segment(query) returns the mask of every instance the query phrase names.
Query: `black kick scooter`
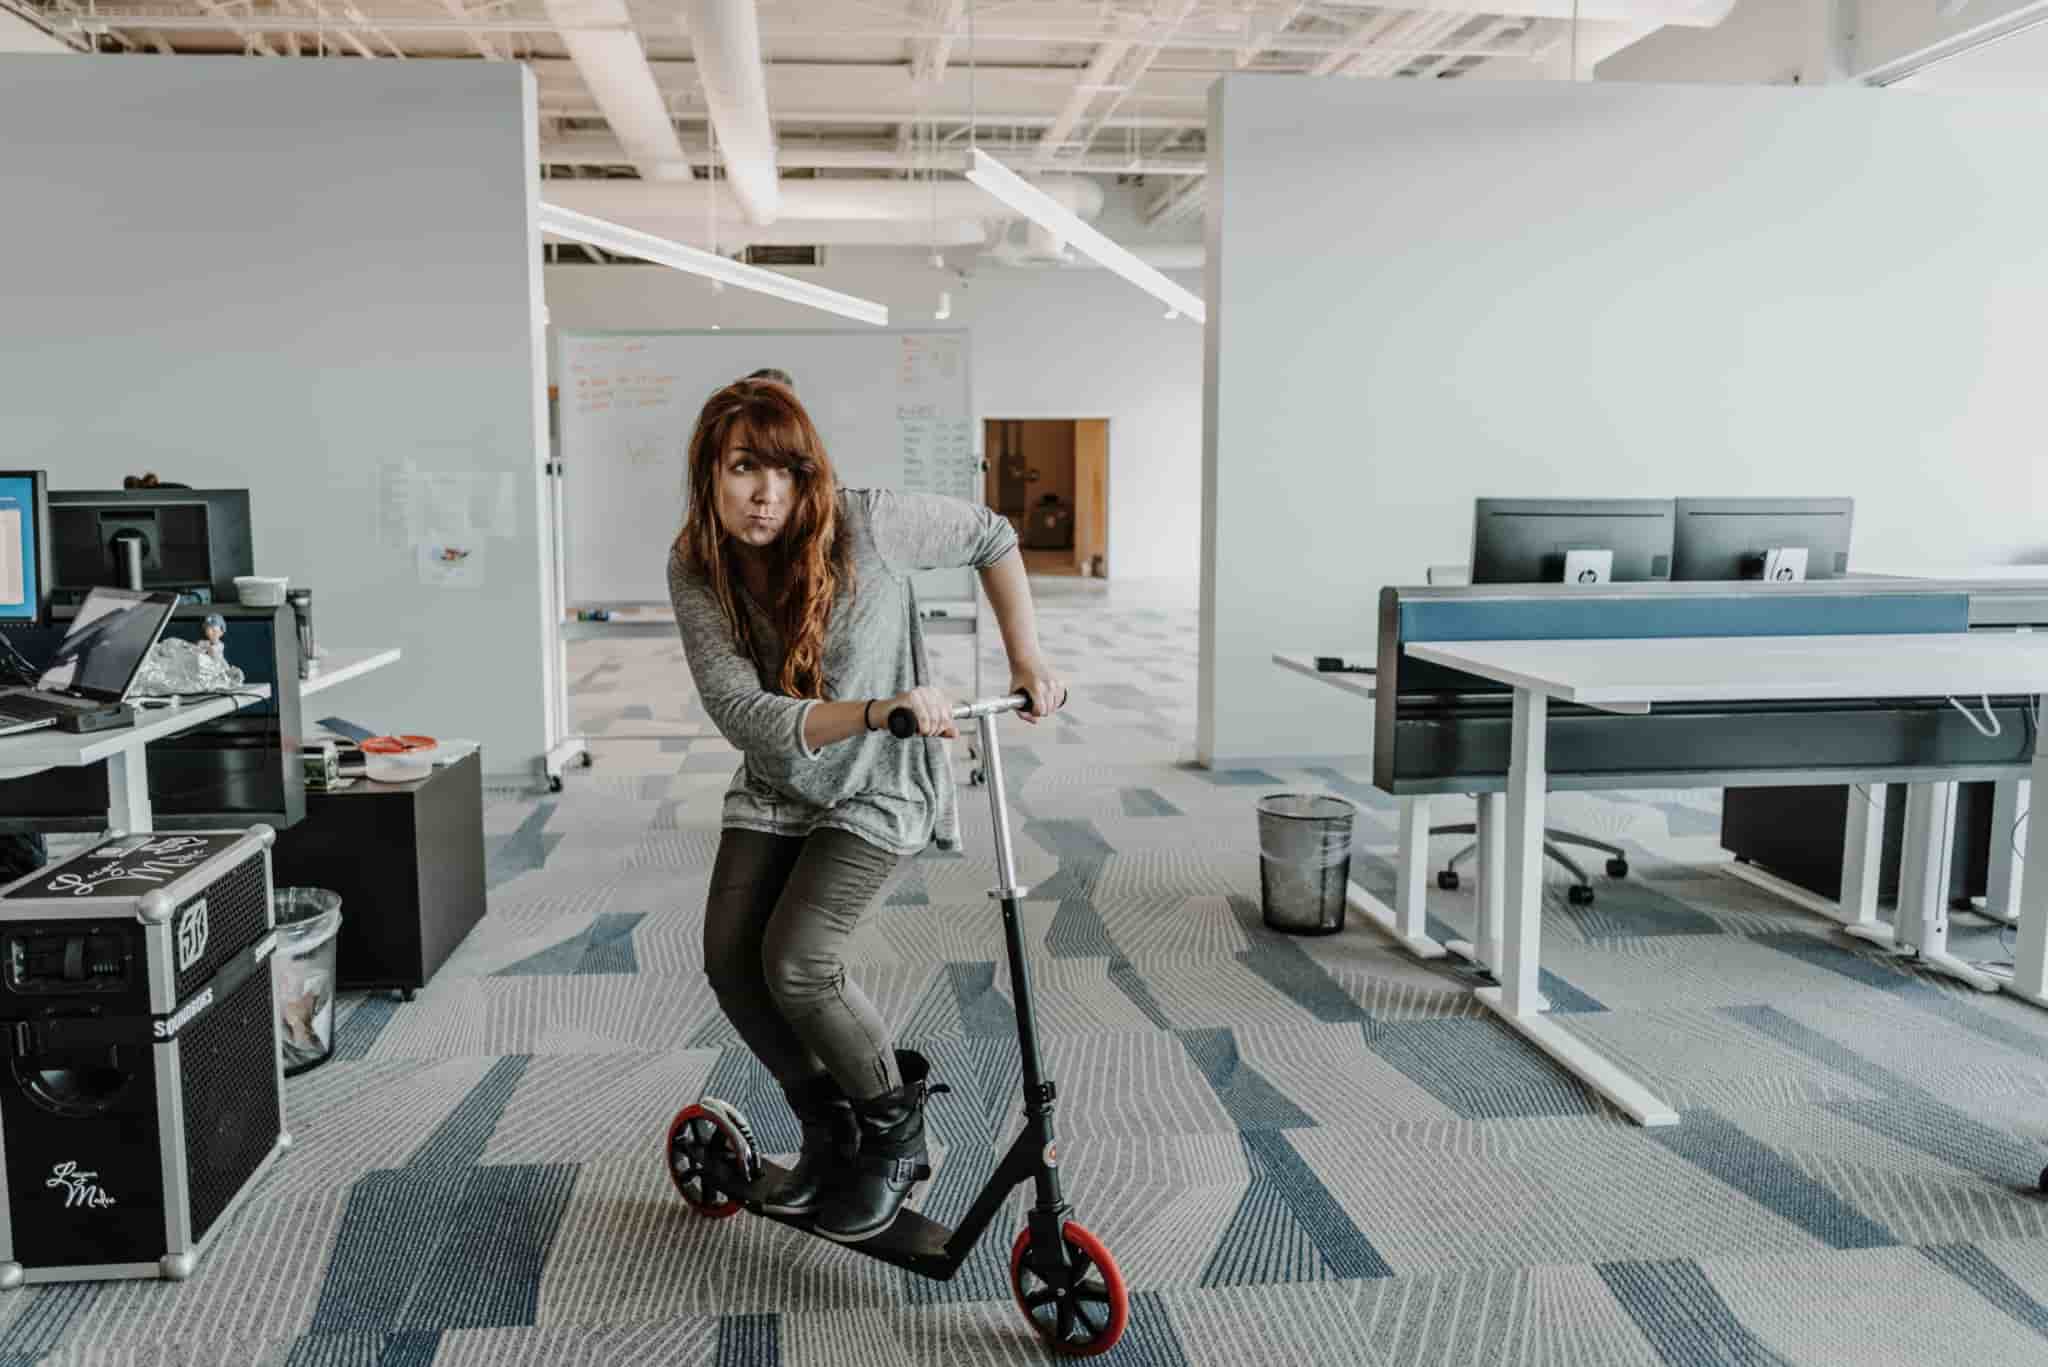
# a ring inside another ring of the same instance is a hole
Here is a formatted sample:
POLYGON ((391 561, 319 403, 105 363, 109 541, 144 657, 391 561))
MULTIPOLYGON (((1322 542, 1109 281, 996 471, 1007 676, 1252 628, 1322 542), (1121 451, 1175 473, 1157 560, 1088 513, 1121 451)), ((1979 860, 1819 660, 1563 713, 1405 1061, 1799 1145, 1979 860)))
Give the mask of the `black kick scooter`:
MULTIPOLYGON (((1061 1192, 1053 1125, 1055 1084, 1043 1078, 1017 906, 1026 892, 1016 881, 996 718, 1029 707, 1029 698, 1021 693, 955 707, 953 718, 978 721, 980 754, 990 795, 999 886, 989 895, 1001 903, 1022 1066, 1025 1126, 956 1231, 905 1207, 887 1230, 860 1243, 839 1245, 937 1281, 952 1279, 1015 1187, 1029 1180, 1038 1197, 1011 1249, 1010 1278, 1015 1301, 1034 1329, 1055 1352, 1074 1357, 1102 1354, 1115 1345, 1127 1326, 1127 1291, 1116 1263, 1095 1235, 1071 1219, 1061 1192)), ((708 1096, 683 1108, 669 1125, 664 1160, 683 1201, 703 1216, 717 1220, 745 1210, 811 1234, 811 1217, 769 1214, 761 1206, 784 1179, 788 1170, 759 1156, 746 1118, 731 1104, 708 1096)), ((916 734, 915 719, 903 708, 889 716, 890 733, 904 740, 916 734)))

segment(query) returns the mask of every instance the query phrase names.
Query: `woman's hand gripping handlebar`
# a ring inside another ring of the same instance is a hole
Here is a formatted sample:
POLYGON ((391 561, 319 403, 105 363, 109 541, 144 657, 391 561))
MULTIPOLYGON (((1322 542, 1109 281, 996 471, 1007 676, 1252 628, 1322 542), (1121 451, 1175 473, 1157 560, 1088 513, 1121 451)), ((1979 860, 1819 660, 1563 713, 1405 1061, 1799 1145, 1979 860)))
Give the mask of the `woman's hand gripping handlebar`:
POLYGON ((889 732, 898 739, 907 739, 920 734, 957 736, 957 722, 1030 709, 1032 702, 1030 696, 1024 692, 946 707, 936 695, 936 690, 920 689, 917 694, 934 694, 932 699, 918 698, 919 703, 929 703, 929 708, 919 711, 905 705, 890 709, 887 724, 889 732))

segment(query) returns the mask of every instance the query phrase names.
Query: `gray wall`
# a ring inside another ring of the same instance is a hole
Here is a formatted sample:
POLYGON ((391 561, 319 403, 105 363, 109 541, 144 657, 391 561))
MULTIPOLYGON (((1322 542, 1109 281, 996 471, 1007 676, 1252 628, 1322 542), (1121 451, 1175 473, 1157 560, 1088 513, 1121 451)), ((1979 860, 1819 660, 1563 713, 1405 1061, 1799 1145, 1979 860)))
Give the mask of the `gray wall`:
POLYGON ((1474 496, 1854 495, 1858 502, 1853 564, 1952 563, 2048 558, 2039 356, 2048 353, 2047 181, 2032 172, 2048 130, 2048 100, 1835 88, 1355 82, 1229 76, 1213 95, 1200 750, 1207 761, 1367 751, 1371 722, 1365 706, 1271 666, 1269 653, 1371 643, 1380 586, 1421 582, 1426 566, 1467 558, 1474 496))
POLYGON ((529 771, 546 746, 539 451, 538 244, 533 232, 534 95, 523 67, 493 64, 0 57, 0 126, 22 135, 0 138, 0 257, 7 275, 0 338, 0 448, 10 466, 48 468, 55 488, 105 488, 145 469, 188 484, 250 488, 258 569, 313 588, 319 636, 331 646, 401 645, 403 663, 320 698, 308 718, 339 713, 371 726, 482 740, 487 772, 529 771), (505 535, 485 542, 487 584, 481 590, 422 589, 411 549, 380 544, 380 462, 406 460, 425 471, 514 472, 515 505, 505 535))

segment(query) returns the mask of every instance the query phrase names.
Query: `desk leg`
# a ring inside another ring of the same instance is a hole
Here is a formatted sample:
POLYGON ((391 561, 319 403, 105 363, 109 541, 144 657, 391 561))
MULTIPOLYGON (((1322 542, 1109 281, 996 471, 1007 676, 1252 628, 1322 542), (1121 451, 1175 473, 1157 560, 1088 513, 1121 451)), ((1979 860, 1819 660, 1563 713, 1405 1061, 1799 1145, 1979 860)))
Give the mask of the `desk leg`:
POLYGON ((1909 786, 1902 849, 1898 905, 1894 921, 1894 945, 1901 954, 1913 955, 1930 970, 1985 991, 1997 991, 1999 980, 1948 953, 1948 902, 1957 786, 1954 782, 1915 783, 1909 786))
MULTIPOLYGON (((1449 941, 1445 946, 1453 956, 1466 960, 1489 975, 1496 975, 1500 964, 1505 883, 1505 852, 1504 795, 1500 793, 1478 794, 1475 824, 1477 852, 1475 894, 1478 916, 1473 940, 1449 941)), ((1547 1000, 1537 1009, 1548 1009, 1547 1000)))
MULTIPOLYGON (((2006 991, 2036 1006, 2048 1008, 2048 874, 2036 874, 2019 889, 2020 925, 2012 980, 2003 984, 2006 991)), ((2036 868, 2048 868, 2048 821, 2028 819, 2025 860, 2036 868)), ((2048 730, 2037 729, 2037 742, 2031 777, 2031 790, 2048 793, 2048 730)))
POLYGON ((1610 1061, 1541 1013, 1539 972, 1546 779, 1547 697, 1521 688, 1514 695, 1511 761, 1506 799, 1505 920, 1498 988, 1480 988, 1475 995, 1517 1032, 1599 1094, 1644 1126, 1675 1125, 1678 1114, 1610 1061))
POLYGON ((1419 957, 1429 959, 1445 957, 1445 948, 1426 933, 1426 881, 1428 874, 1429 799, 1416 797, 1402 799, 1401 804, 1396 896, 1398 908, 1391 908, 1354 881, 1347 887, 1347 906, 1419 957))
POLYGON ((107 819, 109 830, 127 833, 145 833, 153 830, 153 814, 149 797, 145 753, 141 748, 119 750, 106 760, 109 801, 107 819))
POLYGON ((1888 787, 1879 783, 1850 786, 1842 867, 1841 918, 1852 933, 1883 930, 1888 943, 1891 931, 1879 920, 1877 912, 1888 787))
POLYGON ((2015 855, 2016 829, 2022 814, 2029 810, 2031 784, 2021 779, 2005 779, 1995 783, 1988 865, 1987 890, 1983 911, 1987 917, 2016 925, 2020 918, 2023 864, 2015 855))

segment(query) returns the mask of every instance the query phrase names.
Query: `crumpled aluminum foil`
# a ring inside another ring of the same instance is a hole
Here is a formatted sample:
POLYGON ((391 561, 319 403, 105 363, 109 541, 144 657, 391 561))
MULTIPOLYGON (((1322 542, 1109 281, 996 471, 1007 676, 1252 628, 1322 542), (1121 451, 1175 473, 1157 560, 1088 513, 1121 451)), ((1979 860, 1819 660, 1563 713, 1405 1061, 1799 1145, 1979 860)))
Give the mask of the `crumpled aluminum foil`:
POLYGON ((137 674, 133 692, 142 695, 193 694, 237 689, 244 686, 244 672, 197 644, 180 639, 163 639, 157 643, 137 674))

